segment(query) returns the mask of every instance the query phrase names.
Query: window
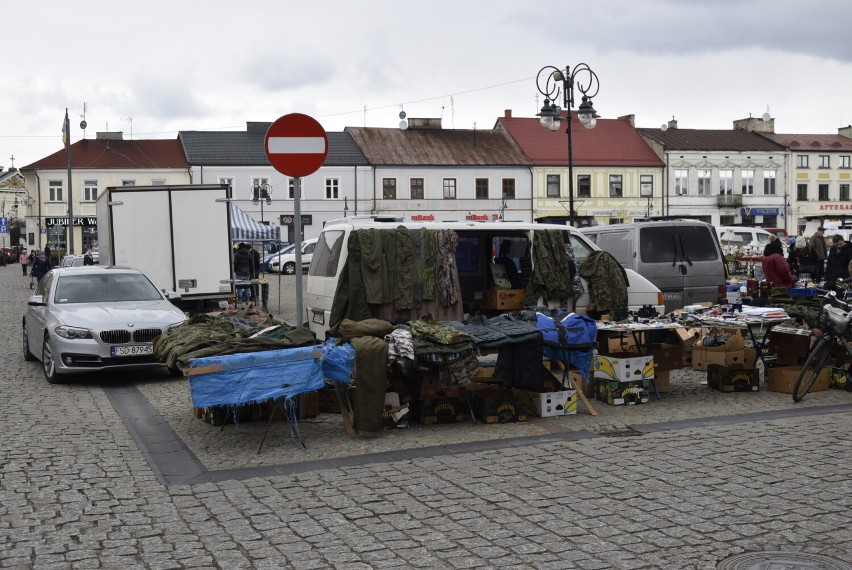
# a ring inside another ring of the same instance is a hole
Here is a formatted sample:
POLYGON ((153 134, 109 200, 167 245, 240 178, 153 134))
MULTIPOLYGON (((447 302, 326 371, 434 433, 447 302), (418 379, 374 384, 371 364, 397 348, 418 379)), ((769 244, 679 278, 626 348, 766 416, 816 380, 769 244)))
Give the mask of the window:
POLYGON ((719 195, 731 195, 733 192, 733 170, 725 169, 727 170, 719 170, 719 195))
POLYGON ((325 191, 326 199, 339 199, 339 179, 335 178, 329 178, 325 180, 325 191))
POLYGON ((840 184, 839 187, 840 201, 850 201, 850 184, 840 184))
POLYGON ((653 197, 653 175, 640 175, 640 196, 645 197, 653 197))
POLYGON ((720 215, 720 221, 719 225, 723 226, 727 226, 734 225, 735 223, 735 216, 733 215, 720 215))
POLYGON ((231 177, 219 177, 218 179, 218 183, 227 185, 229 189, 233 189, 233 183, 234 179, 231 177))
POLYGON ((560 175, 547 175, 546 180, 546 197, 551 198, 556 198, 560 197, 560 175))
POLYGON ((577 180, 577 197, 584 198, 591 198, 591 175, 583 175, 578 175, 577 180))
POLYGON ((162 186, 166 185, 166 179, 151 179, 151 185, 154 186, 162 186))
POLYGON ((62 181, 49 181, 49 194, 48 201, 55 202, 59 202, 63 201, 63 185, 62 181))
POLYGON ((487 199, 489 196, 489 180, 486 178, 477 178, 475 181, 475 197, 478 199, 487 199))
POLYGON ((829 184, 818 184, 818 201, 829 201, 829 184))
POLYGON ((97 180, 84 180, 83 185, 83 201, 89 202, 93 202, 97 200, 98 189, 98 185, 97 180))
POLYGON ((395 178, 383 178, 382 181, 383 195, 382 193, 384 199, 396 199, 397 195, 396 190, 396 182, 397 182, 395 178))
POLYGON ((850 167, 850 156, 848 155, 843 155, 839 156, 839 168, 844 169, 849 169, 850 167))
POLYGON ((675 195, 688 195, 688 170, 675 170, 675 195))
POLYGON ((797 165, 796 163, 797 168, 808 168, 808 155, 797 155, 797 165))
POLYGON ((502 180, 502 198, 509 199, 515 199, 515 178, 507 178, 502 180))
POLYGON ((124 186, 135 186, 136 184, 136 180, 134 179, 122 179, 121 181, 121 185, 124 186))
POLYGON ((623 197, 623 179, 622 175, 609 175, 609 197, 623 197))
POLYGON ((808 201, 808 184, 797 184, 797 200, 802 201, 808 201))
POLYGON ((698 195, 706 195, 708 196, 712 194, 711 187, 711 174, 710 170, 698 170, 698 195))
POLYGON ((776 170, 765 170, 763 174, 764 195, 776 195, 776 170))
POLYGON ((828 168, 830 168, 830 156, 828 155, 819 155, 819 168, 823 169, 828 168))
POLYGON ((452 178, 443 178, 443 197, 446 199, 456 199, 456 179, 452 178))
POLYGON ((754 195, 754 170, 742 170, 741 173, 742 195, 754 195))
POLYGON ((411 199, 424 199, 424 178, 411 178, 410 181, 410 195, 411 199))

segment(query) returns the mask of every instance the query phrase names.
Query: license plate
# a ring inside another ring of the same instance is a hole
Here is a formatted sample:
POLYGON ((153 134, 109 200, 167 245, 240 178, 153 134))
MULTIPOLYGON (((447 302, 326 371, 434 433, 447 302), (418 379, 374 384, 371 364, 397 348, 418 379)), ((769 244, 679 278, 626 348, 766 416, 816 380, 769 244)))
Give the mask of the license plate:
POLYGON ((314 311, 312 315, 312 321, 313 323, 323 325, 324 323, 324 312, 319 311, 321 312, 314 311))
POLYGON ((134 345, 130 346, 111 346, 111 355, 116 357, 125 356, 150 355, 153 354, 153 345, 134 345))
POLYGON ((681 297, 681 293, 677 291, 673 292, 665 292, 663 293, 664 297, 664 299, 669 300, 679 300, 681 297))

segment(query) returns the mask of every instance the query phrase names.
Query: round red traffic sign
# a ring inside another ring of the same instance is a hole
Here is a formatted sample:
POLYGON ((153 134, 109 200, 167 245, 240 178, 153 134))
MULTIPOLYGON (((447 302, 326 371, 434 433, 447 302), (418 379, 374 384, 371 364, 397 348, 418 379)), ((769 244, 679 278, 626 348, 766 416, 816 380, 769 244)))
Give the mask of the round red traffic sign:
POLYGON ((328 142, 325 130, 313 117, 298 113, 292 113, 283 116, 276 120, 268 129, 265 139, 265 151, 271 165, 280 172, 290 177, 302 177, 313 173, 321 167, 325 160, 328 150, 328 142))

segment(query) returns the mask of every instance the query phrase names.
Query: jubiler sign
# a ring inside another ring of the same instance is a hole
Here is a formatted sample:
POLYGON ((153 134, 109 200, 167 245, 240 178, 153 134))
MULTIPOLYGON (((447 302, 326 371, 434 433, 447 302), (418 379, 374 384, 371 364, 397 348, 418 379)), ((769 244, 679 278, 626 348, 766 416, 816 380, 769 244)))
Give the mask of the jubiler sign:
MULTIPOLYGON (((97 217, 75 217, 73 220, 73 226, 82 226, 86 227, 97 226, 97 217)), ((68 217, 47 217, 45 220, 45 226, 49 227, 56 226, 68 226, 68 217)))

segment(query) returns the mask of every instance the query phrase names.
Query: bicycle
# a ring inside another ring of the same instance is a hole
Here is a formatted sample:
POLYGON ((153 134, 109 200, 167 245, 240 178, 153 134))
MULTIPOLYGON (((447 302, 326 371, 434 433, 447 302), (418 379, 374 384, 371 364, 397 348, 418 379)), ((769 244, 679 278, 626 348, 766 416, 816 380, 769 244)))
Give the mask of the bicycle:
POLYGON ((834 291, 829 291, 823 298, 822 304, 817 319, 817 327, 822 331, 822 335, 816 343, 806 361, 795 383, 792 395, 794 402, 800 402, 813 386, 828 360, 835 345, 839 343, 845 348, 848 354, 852 357, 852 346, 846 337, 852 323, 852 305, 840 300, 834 291))

